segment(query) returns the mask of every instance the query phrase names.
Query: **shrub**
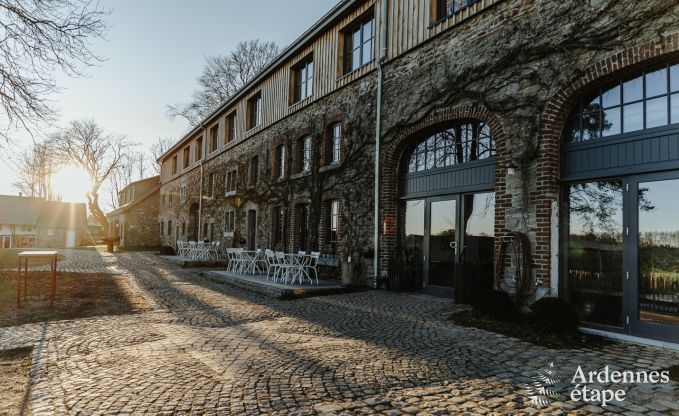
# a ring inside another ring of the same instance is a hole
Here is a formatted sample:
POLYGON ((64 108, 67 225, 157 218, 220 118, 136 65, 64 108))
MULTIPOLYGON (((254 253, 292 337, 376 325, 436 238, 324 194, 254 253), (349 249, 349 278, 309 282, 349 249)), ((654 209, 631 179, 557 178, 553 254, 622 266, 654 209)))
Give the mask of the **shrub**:
POLYGON ((540 330, 547 332, 573 332, 577 331, 580 321, 578 316, 570 304, 560 298, 546 297, 535 302, 530 308, 534 313, 533 317, 540 330))
POLYGON ((163 255, 171 255, 169 256, 175 255, 175 250, 173 247, 169 246, 162 246, 160 249, 160 254, 163 255))
POLYGON ((477 293, 471 300, 471 305, 477 313, 490 317, 494 319, 511 320, 515 317, 517 310, 511 298, 507 292, 499 290, 485 290, 477 293))

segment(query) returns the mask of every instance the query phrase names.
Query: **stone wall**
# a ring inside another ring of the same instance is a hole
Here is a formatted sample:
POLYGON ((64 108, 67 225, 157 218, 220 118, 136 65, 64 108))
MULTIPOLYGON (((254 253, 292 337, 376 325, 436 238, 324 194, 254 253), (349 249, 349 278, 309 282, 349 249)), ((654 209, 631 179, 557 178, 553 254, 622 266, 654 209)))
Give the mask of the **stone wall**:
POLYGON ((113 218, 112 221, 119 219, 120 227, 125 227, 124 238, 120 245, 124 247, 153 247, 159 245, 159 225, 158 221, 160 209, 159 204, 160 191, 156 191, 155 193, 129 208, 124 213, 113 218))
MULTIPOLYGON (((381 268, 386 272, 396 243, 396 227, 382 227, 385 216, 397 216, 397 181, 403 150, 426 130, 439 123, 461 118, 477 118, 490 124, 497 142, 495 235, 502 236, 511 231, 525 232, 531 240, 533 274, 547 288, 553 275, 555 249, 550 243, 555 227, 551 206, 558 201, 559 140, 571 97, 600 85, 598 75, 617 76, 639 70, 645 65, 673 59, 670 52, 677 49, 679 6, 660 0, 643 2, 603 0, 582 3, 545 1, 506 0, 448 30, 419 47, 385 64, 383 89, 380 222, 381 268), (507 176, 507 166, 516 165, 516 174, 507 176)), ((247 235, 246 216, 249 209, 257 210, 257 247, 273 247, 272 211, 276 207, 282 208, 283 240, 276 248, 291 251, 299 246, 297 205, 310 204, 309 240, 311 247, 327 252, 327 200, 341 199, 340 240, 340 260, 344 266, 350 256, 355 261, 345 281, 365 282, 371 268, 373 221, 373 167, 376 76, 374 72, 302 109, 278 123, 208 159, 202 165, 162 185, 160 219, 165 227, 162 244, 173 245, 175 240, 196 238, 191 212, 201 211, 199 227, 214 222, 215 239, 228 246, 244 246, 247 235), (339 167, 323 167, 327 125, 334 120, 340 120, 344 130, 343 164, 339 167), (314 160, 311 174, 296 174, 297 138, 312 135, 314 160), (286 178, 276 179, 274 153, 279 145, 285 144, 288 154, 286 178), (233 168, 239 170, 237 195, 225 196, 224 173, 233 168), (260 181, 253 187, 248 185, 248 164, 253 155, 259 156, 260 181), (234 236, 223 235, 225 209, 236 211, 236 228, 234 236), (201 170, 203 195, 207 194, 209 174, 216 173, 215 195, 200 201, 201 170), (180 200, 181 185, 188 187, 188 198, 180 200), (167 235, 167 221, 172 221, 172 235, 167 235)))

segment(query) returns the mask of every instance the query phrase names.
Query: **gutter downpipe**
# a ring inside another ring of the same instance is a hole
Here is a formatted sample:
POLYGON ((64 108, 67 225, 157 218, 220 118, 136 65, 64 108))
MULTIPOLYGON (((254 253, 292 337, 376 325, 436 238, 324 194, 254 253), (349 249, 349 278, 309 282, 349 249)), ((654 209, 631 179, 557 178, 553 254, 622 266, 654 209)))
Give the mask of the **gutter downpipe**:
POLYGON ((380 19, 380 45, 381 45, 379 58, 377 62, 377 86, 376 109, 375 163, 374 168, 375 181, 374 186, 374 246, 373 261, 374 286, 376 289, 378 285, 379 271, 379 213, 380 207, 379 203, 380 191, 379 187, 380 177, 380 158, 381 130, 382 84, 382 66, 383 62, 386 58, 387 48, 387 26, 388 0, 382 0, 380 19))
MULTIPOLYGON (((197 240, 201 243, 203 239, 202 232, 203 229, 202 224, 202 213, 203 191, 203 167, 204 159, 201 153, 200 166, 200 179, 199 198, 198 225, 197 235, 197 240)), ((201 123, 201 127, 203 128, 203 135, 205 131, 204 124, 205 123, 201 123)), ((204 142, 201 151, 206 147, 204 142)))

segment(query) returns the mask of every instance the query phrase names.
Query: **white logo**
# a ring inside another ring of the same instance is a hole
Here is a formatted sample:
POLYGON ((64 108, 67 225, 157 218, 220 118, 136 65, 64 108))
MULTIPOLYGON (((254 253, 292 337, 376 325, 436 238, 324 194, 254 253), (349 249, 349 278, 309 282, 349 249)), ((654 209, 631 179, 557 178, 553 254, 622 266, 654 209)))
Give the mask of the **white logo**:
POLYGON ((537 407, 544 407, 555 401, 559 395, 563 387, 563 382, 559 375, 558 370, 554 367, 554 363, 551 362, 548 367, 539 371, 537 375, 533 377, 533 381, 529 384, 525 384, 527 395, 531 403, 531 404, 537 407))
POLYGON ((573 401, 599 405, 604 408, 611 402, 623 402, 626 397, 626 391, 618 387, 631 384, 664 384, 669 382, 669 371, 650 371, 612 370, 607 365, 601 370, 587 372, 579 365, 571 379, 563 380, 552 362, 544 369, 539 371, 530 384, 524 384, 529 402, 536 407, 544 407, 558 400, 567 400, 566 395, 573 401), (566 392, 570 387, 570 393, 566 392))

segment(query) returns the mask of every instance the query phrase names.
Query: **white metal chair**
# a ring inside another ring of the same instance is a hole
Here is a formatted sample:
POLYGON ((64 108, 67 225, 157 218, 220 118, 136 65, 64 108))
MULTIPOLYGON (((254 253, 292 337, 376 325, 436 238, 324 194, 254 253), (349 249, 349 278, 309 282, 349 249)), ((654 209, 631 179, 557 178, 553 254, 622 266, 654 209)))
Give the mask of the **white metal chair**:
MULTIPOLYGON (((304 266, 306 270, 307 269, 313 270, 314 275, 316 279, 316 284, 318 285, 319 283, 317 267, 320 256, 320 252, 311 252, 309 256, 308 257, 308 263, 304 266)), ((308 278, 311 280, 311 277, 308 278)))
POLYGON ((186 242, 179 240, 177 242, 177 256, 180 257, 186 257, 188 252, 188 247, 186 242))
POLYGON ((278 258, 275 252, 269 249, 265 249, 265 259, 267 271, 267 281, 270 276, 274 282, 278 272, 279 262, 278 258))
POLYGON ((240 264, 241 260, 237 252, 237 249, 233 248, 226 248, 228 262, 227 267, 227 271, 238 272, 240 268, 240 264))

